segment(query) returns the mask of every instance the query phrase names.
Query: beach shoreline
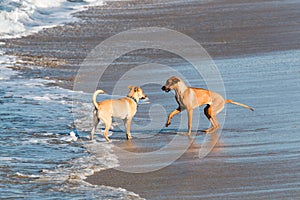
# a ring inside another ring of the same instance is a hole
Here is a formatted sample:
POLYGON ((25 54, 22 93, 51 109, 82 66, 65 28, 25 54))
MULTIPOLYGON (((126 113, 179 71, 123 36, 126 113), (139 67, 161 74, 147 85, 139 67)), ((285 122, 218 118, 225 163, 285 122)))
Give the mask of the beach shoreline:
POLYGON ((55 80, 60 80, 58 84, 64 88, 72 89, 74 78, 81 63, 91 50, 102 41, 117 33, 139 27, 161 27, 171 29, 187 35, 202 45, 213 59, 241 56, 256 55, 263 53, 297 49, 300 45, 299 38, 299 2, 283 3, 271 1, 244 3, 240 1, 224 2, 197 2, 147 1, 143 2, 135 1, 122 1, 120 2, 107 2, 103 7, 92 7, 87 10, 73 14, 81 20, 77 22, 42 30, 38 33, 26 37, 11 39, 1 39, 3 49, 6 54, 19 56, 29 64, 35 63, 49 69, 55 68, 54 72, 48 71, 46 75, 40 74, 55 80), (55 71, 61 70, 58 76, 55 71))
MULTIPOLYGON (((300 3, 293 1, 281 2, 269 1, 245 3, 238 0, 222 1, 217 3, 212 1, 204 2, 193 1, 189 2, 181 1, 142 1, 108 2, 104 7, 93 7, 74 15, 82 20, 77 22, 44 30, 26 37, 6 40, 2 39, 0 42, 4 42, 3 48, 6 54, 19 56, 24 62, 22 66, 14 69, 20 70, 29 77, 36 77, 54 80, 58 86, 69 89, 73 89, 73 83, 81 63, 91 50, 102 41, 125 30, 140 27, 163 27, 178 31, 192 38, 203 46, 214 59, 225 59, 258 55, 291 50, 298 50, 300 46, 300 3), (32 66, 43 66, 44 68, 32 68, 32 66)), ((98 172, 86 179, 88 183, 122 188, 135 193, 146 199, 222 199, 226 198, 251 199, 271 199, 296 198, 296 188, 282 188, 286 179, 293 183, 293 187, 300 184, 295 179, 299 177, 299 160, 294 158, 290 160, 266 160, 258 163, 247 160, 243 162, 233 162, 222 159, 222 155, 212 153, 202 160, 198 159, 199 143, 190 147, 181 157, 169 166, 159 170, 143 174, 122 172, 115 169, 109 169, 98 172), (273 188, 267 188, 270 184, 274 184, 273 188), (214 195, 217 190, 218 194, 214 195), (260 186, 261 190, 257 190, 260 186)), ((152 138, 145 147, 141 147, 138 152, 148 151, 157 142, 152 138)), ((155 61, 157 57, 165 57, 159 52, 148 61, 155 61)), ((216 152, 224 146, 218 143, 215 147, 216 152)), ((224 130, 224 135, 231 135, 233 131, 224 130)), ((104 90, 110 92, 112 88, 104 85, 104 90)), ((243 129, 250 130, 254 128, 245 125, 243 129)), ((239 82, 229 79, 230 83, 239 84, 239 82)), ((114 78, 114 72, 110 72, 109 77, 114 78)), ((259 133, 259 131, 252 131, 251 133, 259 133)), ((121 147, 125 140, 120 142, 121 147)), ((161 135, 159 137, 170 137, 161 135)))

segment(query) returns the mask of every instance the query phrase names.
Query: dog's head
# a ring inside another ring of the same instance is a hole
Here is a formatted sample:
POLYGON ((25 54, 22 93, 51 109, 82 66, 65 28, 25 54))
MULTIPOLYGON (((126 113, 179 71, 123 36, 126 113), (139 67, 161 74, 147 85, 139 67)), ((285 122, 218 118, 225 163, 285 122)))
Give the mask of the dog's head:
POLYGON ((144 92, 140 87, 134 86, 128 86, 128 87, 130 90, 129 94, 127 95, 130 96, 140 99, 146 99, 147 97, 144 93, 144 92))
POLYGON ((161 88, 163 91, 168 92, 176 87, 176 86, 180 80, 178 77, 174 76, 171 77, 167 80, 165 85, 161 88))

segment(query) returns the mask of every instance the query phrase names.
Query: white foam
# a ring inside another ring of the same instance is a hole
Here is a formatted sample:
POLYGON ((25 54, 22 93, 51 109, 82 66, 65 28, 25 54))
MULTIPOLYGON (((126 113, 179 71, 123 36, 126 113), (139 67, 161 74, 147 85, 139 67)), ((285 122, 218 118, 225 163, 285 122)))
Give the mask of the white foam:
POLYGON ((19 177, 20 178, 38 178, 38 176, 36 175, 28 175, 18 172, 14 174, 16 175, 15 176, 19 177))
POLYGON ((48 144, 49 139, 41 139, 34 138, 30 139, 20 142, 21 145, 36 144, 48 144))
POLYGON ((77 20, 76 18, 72 17, 72 13, 81 10, 87 9, 88 6, 103 5, 103 0, 88 0, 80 2, 70 2, 66 0, 12 0, 14 1, 7 0, 3 0, 2 5, 0 12, 0 38, 14 38, 28 35, 32 33, 40 31, 41 29, 51 27, 70 22, 77 20))
POLYGON ((64 136, 61 138, 59 139, 67 142, 74 142, 72 141, 76 142, 78 139, 78 138, 75 132, 71 131, 68 135, 64 136))
POLYGON ((95 142, 90 142, 83 145, 87 150, 89 155, 70 160, 68 165, 63 165, 52 170, 48 169, 42 170, 42 174, 39 178, 39 181, 46 181, 57 182, 61 183, 67 181, 71 182, 82 181, 88 176, 92 175, 96 172, 106 169, 111 168, 118 166, 118 162, 117 157, 113 154, 111 149, 113 145, 106 143, 102 142, 97 142, 93 141, 95 142))
POLYGON ((49 8, 58 7, 64 2, 66 1, 62 0, 42 0, 44 1, 38 0, 33 0, 31 1, 36 7, 43 8, 49 8))
POLYGON ((2 162, 7 161, 12 161, 14 159, 10 157, 0 157, 0 161, 2 162))

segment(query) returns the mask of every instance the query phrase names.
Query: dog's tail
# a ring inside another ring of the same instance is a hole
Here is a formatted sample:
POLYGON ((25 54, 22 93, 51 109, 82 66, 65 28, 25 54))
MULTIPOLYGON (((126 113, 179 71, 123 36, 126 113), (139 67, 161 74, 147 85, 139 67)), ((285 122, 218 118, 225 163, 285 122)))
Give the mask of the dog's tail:
POLYGON ((249 109, 249 110, 253 111, 255 110, 251 107, 241 103, 235 102, 231 100, 225 100, 226 103, 229 103, 244 107, 245 108, 249 109))
POLYGON ((96 110, 97 109, 98 111, 98 105, 96 99, 98 94, 104 94, 104 91, 102 90, 96 90, 93 95, 92 100, 93 103, 96 110))

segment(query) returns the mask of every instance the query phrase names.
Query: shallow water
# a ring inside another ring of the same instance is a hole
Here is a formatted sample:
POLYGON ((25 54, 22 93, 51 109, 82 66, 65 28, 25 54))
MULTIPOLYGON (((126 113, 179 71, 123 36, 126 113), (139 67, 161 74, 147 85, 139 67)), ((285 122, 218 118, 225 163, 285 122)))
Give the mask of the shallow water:
MULTIPOLYGON (((300 50, 276 52, 266 54, 214 60, 222 76, 226 91, 226 98, 249 105, 254 108, 254 112, 235 105, 226 105, 225 123, 220 137, 212 135, 206 135, 198 131, 210 126, 200 107, 200 121, 198 129, 194 129, 193 134, 194 140, 189 149, 185 150, 186 154, 178 160, 174 161, 170 166, 148 173, 131 175, 113 170, 96 174, 95 179, 104 178, 100 181, 89 178, 90 183, 104 184, 118 186, 122 185, 128 189, 137 193, 144 197, 152 199, 250 199, 296 199, 300 194, 298 189, 300 185, 299 146, 300 142, 299 131, 299 106, 300 96, 298 92, 300 73, 299 68, 300 50), (209 146, 209 142, 215 145, 211 152, 203 158, 199 160, 199 151, 209 146), (136 184, 127 185, 125 181, 129 178, 133 180, 139 179, 144 181, 145 186, 136 184), (111 175, 115 178, 111 181, 111 175), (160 180, 159 185, 156 180, 160 180)), ((186 142, 185 129, 187 125, 180 129, 181 115, 174 117, 171 126, 161 129, 159 133, 144 139, 139 137, 139 131, 135 136, 135 140, 131 143, 121 141, 114 143, 131 152, 138 152, 141 158, 145 159, 143 153, 153 152, 169 144, 175 137, 175 133, 179 133, 179 141, 186 142)), ((123 159, 122 154, 114 148, 114 152, 119 159, 121 167, 115 168, 123 170, 129 163, 131 168, 138 167, 137 171, 146 163, 152 163, 153 167, 165 165, 166 158, 171 156, 176 151, 180 151, 180 147, 161 152, 159 159, 155 160, 139 161, 123 159)), ((153 102, 149 105, 160 102, 166 113, 176 108, 177 104, 174 99, 174 94, 155 93, 156 87, 148 87, 149 97, 153 102)), ((191 77, 190 82, 195 86, 205 87, 201 78, 195 78, 191 77)), ((141 113, 147 113, 147 108, 140 106, 137 116, 141 113)), ((164 124, 167 115, 155 116, 164 124)), ((163 75, 163 73, 157 73, 157 78, 163 75)), ((112 135, 112 138, 119 138, 119 135, 112 135)), ((182 112, 182 116, 186 117, 186 112, 182 112)))
MULTIPOLYGON (((176 178, 173 187, 166 189, 155 180, 158 190, 146 189, 152 198, 161 199, 191 198, 220 199, 228 198, 245 199, 295 199, 299 197, 300 178, 299 153, 299 92, 299 51, 295 50, 215 60, 224 82, 227 98, 253 106, 256 111, 252 112, 233 105, 226 105, 227 110, 224 127, 220 139, 211 153, 198 163, 198 150, 205 139, 205 135, 195 131, 195 146, 187 160, 180 160, 183 170, 173 168, 176 178), (177 172, 190 175, 190 179, 175 173, 177 172), (191 182, 198 184, 192 188, 191 182)), ((106 186, 94 186, 82 181, 85 177, 99 171, 120 165, 119 158, 112 145, 105 142, 98 128, 95 142, 88 142, 88 135, 91 125, 92 106, 90 102, 90 93, 74 92, 57 87, 46 77, 48 72, 59 74, 60 70, 50 70, 34 65, 33 70, 38 67, 45 79, 35 78, 29 69, 25 74, 5 68, 16 65, 16 57, 1 56, 0 78, 0 112, 1 116, 0 129, 0 197, 4 199, 11 198, 40 198, 105 199, 140 198, 122 188, 106 186), (77 131, 79 138, 74 142, 69 134, 77 131)), ((162 22, 161 26, 174 27, 188 32, 198 41, 206 41, 215 48, 210 49, 211 53, 227 51, 216 55, 244 54, 256 52, 270 51, 283 48, 291 49, 298 43, 290 44, 297 32, 297 5, 292 9, 284 7, 285 12, 280 17, 276 14, 284 3, 273 2, 255 3, 260 9, 258 15, 249 14, 249 7, 239 3, 240 12, 235 12, 230 3, 224 7, 213 7, 212 18, 202 16, 198 6, 185 8, 190 12, 182 12, 181 5, 165 3, 168 8, 157 9, 157 19, 162 22), (256 37, 252 37, 253 29, 273 26, 286 31, 271 30, 272 40, 264 30, 256 37), (227 33, 228 41, 219 41, 228 28, 234 31, 227 33), (235 18, 241 13, 245 14, 240 23, 235 24, 235 18), (249 28, 247 33, 235 29, 240 26, 249 28), (210 29, 209 34, 198 27, 210 29), (215 29, 220 29, 219 35, 214 34, 215 29), (211 19, 217 22, 213 28, 211 19), (168 11, 171 15, 160 15, 168 11), (194 20, 194 16, 199 17, 200 21, 194 20), (219 48, 222 43, 227 47, 219 48), (161 18, 171 18, 165 21, 161 18), (227 19, 223 20, 226 13, 227 19)), ((181 118, 185 125, 187 120, 177 115, 169 128, 164 128, 166 114, 177 106, 172 94, 163 94, 160 89, 166 78, 166 73, 158 70, 154 74, 159 83, 143 85, 151 103, 140 106, 132 127, 134 139, 133 146, 128 145, 125 141, 124 127, 121 121, 115 121, 111 138, 113 142, 130 151, 148 151, 159 149, 173 139, 177 131, 183 140, 186 126, 180 127, 181 118)), ((0 16, 2 29, 1 38, 17 37, 35 32, 43 28, 76 20, 70 15, 94 0, 84 1, 50 1, 58 7, 51 8, 47 1, 15 0, 26 4, 16 4, 11 8, 11 1, 0 1, 10 5, 1 9, 0 16)), ((80 49, 78 55, 82 56, 85 46, 72 45, 86 36, 96 37, 95 31, 104 32, 104 37, 131 27, 128 23, 118 24, 122 16, 107 20, 101 15, 104 10, 96 9, 81 15, 82 19, 97 16, 92 26, 101 24, 99 30, 78 32, 71 29, 71 42, 60 43, 59 51, 49 43, 36 50, 37 54, 44 52, 56 52, 65 59, 64 50, 80 49), (105 25, 109 27, 102 30, 105 25)), ((176 59, 161 56, 162 64, 173 66, 176 71, 181 72, 194 87, 206 87, 205 81, 184 64, 179 66, 176 59)), ((140 64, 144 59, 148 61, 160 54, 152 56, 128 55, 123 64, 140 64)), ((112 69, 112 76, 100 83, 100 87, 115 85, 118 69, 112 69)), ((199 130, 206 129, 209 125, 201 110, 199 130)), ((133 9, 127 9, 124 14, 132 14, 131 22, 139 24, 134 13, 140 13, 133 9)), ((146 14, 140 16, 152 20, 154 12, 150 9, 139 9, 146 14)), ((21 43, 16 42, 15 48, 22 48, 22 42, 37 44, 39 42, 24 39, 21 43)), ((127 90, 121 87, 119 95, 125 95, 127 90)), ((166 176, 166 182, 171 181, 172 177, 166 176)), ((130 177, 129 181, 136 183, 135 179, 130 177)), ((148 24, 157 26, 155 21, 148 24)), ((127 179, 122 186, 127 186, 127 179)), ((297 3, 292 0, 286 3, 297 3)), ((61 28, 62 32, 69 29, 61 28)), ((163 153, 168 157, 168 151, 163 153)), ((48 35, 44 33, 46 41, 48 35)), ((25 47, 24 52, 29 53, 25 47)), ((96 43, 94 38, 91 43, 96 43)), ((75 30, 83 28, 79 26, 75 30)))
POLYGON ((299 69, 299 51, 289 51, 285 52, 275 52, 270 54, 241 58, 216 61, 223 76, 227 92, 227 97, 253 106, 255 111, 252 113, 232 105, 227 105, 227 113, 223 139, 225 143, 229 142, 228 147, 223 146, 233 158, 228 160, 240 161, 244 160, 251 161, 258 161, 268 159, 280 159, 299 158, 299 151, 296 150, 299 144, 300 138, 298 134, 299 130, 299 124, 298 120, 300 116, 299 109, 300 95, 296 92, 299 88, 300 73, 299 69))
POLYGON ((299 90, 300 76, 299 66, 300 50, 293 51, 276 52, 254 56, 227 59, 215 61, 222 75, 226 90, 227 98, 250 105, 254 108, 254 113, 234 105, 227 105, 225 122, 221 137, 213 152, 209 155, 206 161, 213 160, 218 163, 223 163, 223 173, 219 173, 221 186, 216 186, 216 191, 204 192, 196 197, 217 199, 228 198, 257 199, 293 199, 299 197, 300 173, 299 163, 300 153, 299 148, 300 142, 299 129, 300 131, 299 120, 300 116, 299 112, 300 94, 295 91, 299 90), (227 181, 232 182, 227 186, 223 185, 227 181), (223 183, 223 177, 227 177, 223 183), (230 173, 230 177, 226 176, 230 173))
MULTIPOLYGON (((117 155, 112 148, 115 143, 128 150, 134 151, 132 146, 124 146, 125 136, 121 122, 116 121, 112 137, 113 144, 107 144, 99 133, 101 128, 98 129, 95 142, 89 142, 88 138, 92 120, 91 116, 92 108, 90 101, 90 94, 75 92, 57 87, 50 86, 52 81, 38 78, 31 78, 8 68, 9 66, 16 65, 16 58, 3 56, 1 63, 0 91, 1 121, 1 158, 0 169, 1 183, 1 198, 19 198, 23 197, 38 198, 66 197, 75 199, 84 196, 92 199, 105 198, 140 198, 134 194, 123 189, 103 186, 94 186, 82 181, 88 176, 95 172, 120 165, 117 155), (70 131, 77 131, 79 137, 77 141, 73 141, 69 135, 70 131)), ((299 182, 299 152, 298 147, 300 142, 298 121, 299 117, 298 106, 300 97, 297 91, 300 73, 299 68, 300 51, 289 51, 287 52, 277 52, 265 55, 217 60, 215 62, 222 76, 225 85, 227 98, 250 105, 255 108, 254 112, 232 105, 227 105, 226 117, 223 131, 219 141, 209 156, 204 158, 205 162, 215 161, 231 165, 241 165, 246 169, 252 170, 252 165, 258 163, 263 166, 269 162, 273 166, 269 169, 276 171, 267 171, 264 183, 268 184, 271 176, 278 183, 262 188, 256 188, 255 181, 259 187, 262 182, 255 176, 251 179, 247 176, 242 179, 247 185, 228 193, 228 190, 216 190, 212 195, 209 190, 189 195, 193 198, 215 198, 244 196, 263 195, 276 190, 277 198, 282 197, 282 191, 288 191, 292 194, 296 193, 299 182)), ((151 101, 139 106, 139 110, 135 119, 132 131, 137 147, 149 151, 159 148, 171 141, 177 131, 184 135, 184 130, 179 129, 180 117, 174 118, 171 128, 162 128, 166 116, 147 115, 153 104, 159 104, 166 109, 166 113, 176 107, 172 94, 162 94, 156 91, 158 86, 146 85, 145 89, 151 101), (152 121, 147 118, 153 118, 158 120, 154 125, 154 132, 146 125, 152 121), (156 137, 163 139, 154 146, 152 140, 157 141, 156 137)), ((203 134, 195 134, 195 145, 200 146, 206 138, 203 134)), ((207 129, 208 123, 202 113, 200 119, 199 129, 207 129)), ((202 84, 201 80, 191 79, 192 84, 202 84)), ((110 97, 105 95, 99 99, 110 97)), ((164 73, 157 73, 164 76, 164 73)), ((163 154, 168 155, 168 151, 163 154)))
POLYGON ((115 198, 124 198, 139 199, 138 196, 123 189, 117 188, 93 186, 83 181, 87 176, 92 174, 96 171, 102 170, 106 168, 117 166, 118 162, 115 157, 111 152, 109 144, 105 144, 101 139, 97 142, 89 142, 87 133, 76 131, 73 124, 72 104, 80 104, 81 111, 77 109, 77 113, 81 112, 89 116, 86 111, 92 108, 84 102, 78 102, 74 99, 84 94, 74 92, 57 87, 47 87, 52 81, 41 79, 27 77, 6 67, 17 65, 15 57, 2 56, 1 58, 0 69, 0 109, 1 120, 0 149, 1 154, 0 161, 0 197, 5 199, 10 198, 16 199, 21 198, 41 198, 45 199, 60 198, 64 198, 81 199, 83 196, 88 199, 115 198), (77 141, 73 141, 69 133, 75 131, 79 137, 77 141), (88 151, 93 151, 98 148, 103 150, 90 155, 88 151))

